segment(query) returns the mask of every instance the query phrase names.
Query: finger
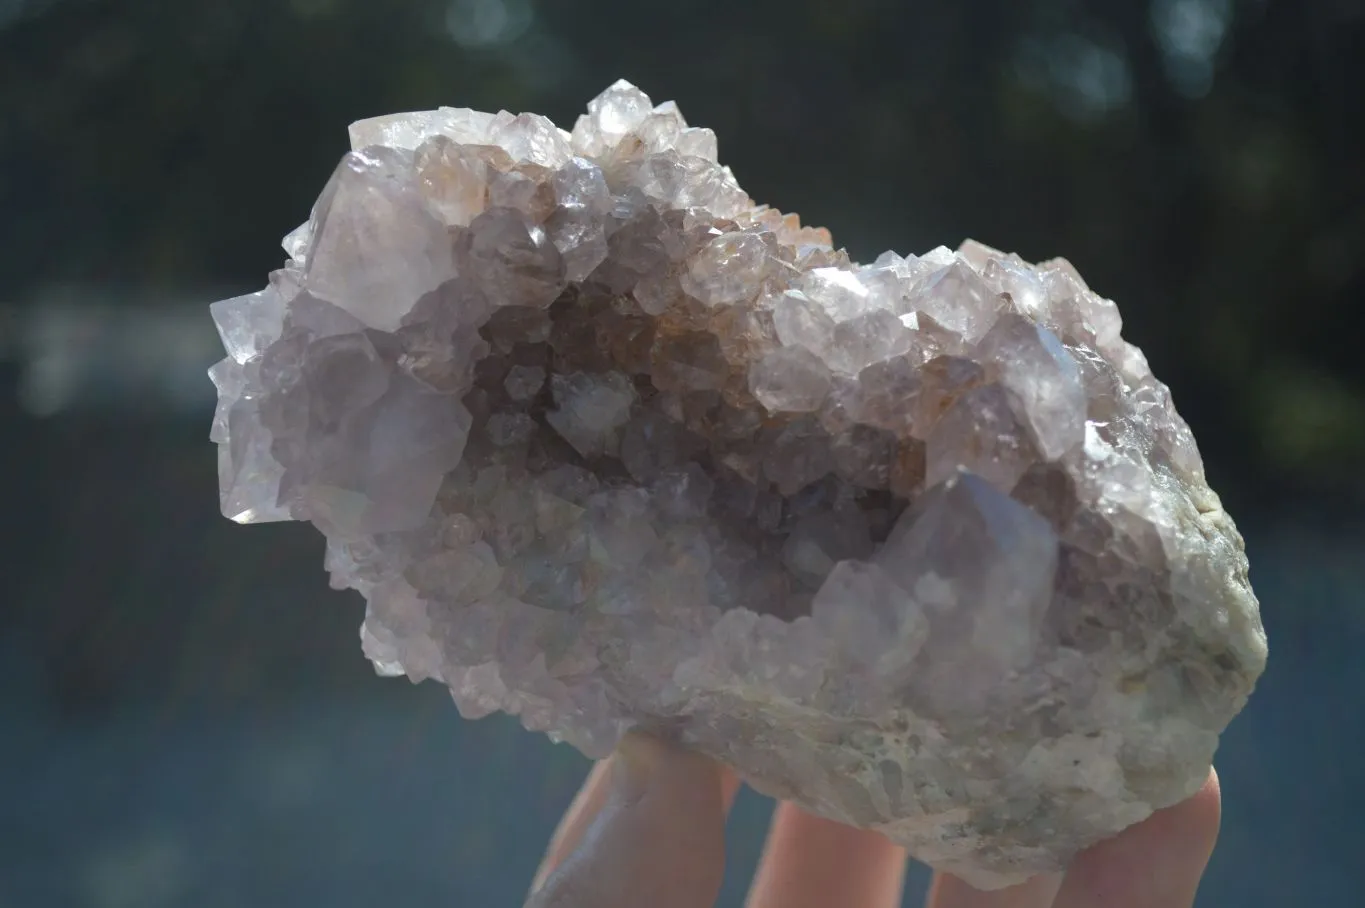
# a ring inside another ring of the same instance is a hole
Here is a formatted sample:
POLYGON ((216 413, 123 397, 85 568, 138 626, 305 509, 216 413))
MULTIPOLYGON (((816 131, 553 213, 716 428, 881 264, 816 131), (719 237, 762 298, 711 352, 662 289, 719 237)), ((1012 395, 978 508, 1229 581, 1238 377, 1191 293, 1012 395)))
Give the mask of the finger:
POLYGON ((607 772, 607 792, 595 819, 589 823, 580 843, 546 879, 543 887, 529 898, 528 908, 679 908, 711 908, 721 883, 724 860, 725 799, 722 790, 724 773, 714 761, 642 734, 625 737, 607 772))
POLYGON ((811 815, 785 802, 776 808, 771 830, 747 904, 748 908, 895 908, 901 904, 907 853, 877 832, 857 829, 811 815))
POLYGON ((532 893, 541 888, 549 874, 561 864, 568 855, 577 849, 591 823, 597 816, 606 800, 610 789, 609 782, 612 761, 609 757, 596 763, 564 815, 552 836, 545 855, 534 877, 531 888, 532 893))
POLYGON ((1221 804, 1217 775, 1211 770, 1208 780, 1196 795, 1180 804, 1161 810, 1116 837, 1084 851, 1069 868, 1055 908, 1192 908, 1198 885, 1214 848, 1220 824, 1221 804))
MULTIPOLYGON (((579 845, 606 802, 610 791, 610 776, 613 759, 609 757, 595 764, 553 834, 545 855, 533 879, 531 893, 541 888, 548 877, 579 845)), ((722 768, 722 807, 727 815, 735 797, 740 783, 734 772, 728 768, 722 768)))
POLYGON ((1051 908, 1062 883, 1062 874, 1041 875, 1018 885, 995 891, 981 891, 973 888, 958 878, 948 874, 938 873, 934 877, 926 902, 927 908, 1051 908))

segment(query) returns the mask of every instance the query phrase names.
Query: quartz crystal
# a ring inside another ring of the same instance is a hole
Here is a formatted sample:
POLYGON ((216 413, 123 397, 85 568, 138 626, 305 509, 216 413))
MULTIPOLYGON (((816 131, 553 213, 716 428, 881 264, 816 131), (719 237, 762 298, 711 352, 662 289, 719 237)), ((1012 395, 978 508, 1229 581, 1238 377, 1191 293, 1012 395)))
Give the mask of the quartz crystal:
POLYGON ((228 355, 210 371, 221 398, 211 437, 220 445, 222 511, 235 521, 307 520, 324 533, 332 582, 366 597, 362 647, 381 673, 446 684, 465 717, 500 711, 599 758, 633 727, 672 737, 735 768, 752 787, 841 822, 879 830, 922 860, 988 889, 1063 867, 1076 852, 1192 794, 1204 780, 1221 731, 1246 702, 1267 655, 1240 535, 1208 486, 1191 433, 1139 350, 1122 340, 1120 314, 1061 259, 1035 265, 977 243, 857 266, 823 231, 751 201, 717 159, 715 135, 619 81, 566 133, 541 116, 445 109, 364 120, 308 220, 284 240, 289 259, 262 291, 211 307, 228 355))

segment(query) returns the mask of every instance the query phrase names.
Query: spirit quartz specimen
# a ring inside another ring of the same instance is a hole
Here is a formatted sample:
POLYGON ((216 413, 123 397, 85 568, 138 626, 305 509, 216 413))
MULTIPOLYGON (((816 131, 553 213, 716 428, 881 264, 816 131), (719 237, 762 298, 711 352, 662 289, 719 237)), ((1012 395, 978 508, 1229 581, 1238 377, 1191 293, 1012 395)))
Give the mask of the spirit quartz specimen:
POLYGON ((234 521, 308 520, 326 535, 332 584, 364 594, 363 649, 381 673, 447 684, 465 717, 501 711, 599 758, 631 727, 669 735, 732 766, 756 789, 836 820, 881 831, 924 861, 988 889, 1061 867, 1077 851, 1193 793, 1204 780, 1221 731, 1246 702, 1267 652, 1240 536, 1208 486, 1192 435, 1140 351, 1120 338, 1120 314, 1060 258, 1036 266, 976 243, 856 265, 819 230, 750 200, 718 160, 715 135, 621 81, 592 101, 569 134, 542 117, 447 108, 364 120, 308 220, 283 241, 289 258, 263 291, 212 305, 228 357, 213 367, 223 510, 234 521))

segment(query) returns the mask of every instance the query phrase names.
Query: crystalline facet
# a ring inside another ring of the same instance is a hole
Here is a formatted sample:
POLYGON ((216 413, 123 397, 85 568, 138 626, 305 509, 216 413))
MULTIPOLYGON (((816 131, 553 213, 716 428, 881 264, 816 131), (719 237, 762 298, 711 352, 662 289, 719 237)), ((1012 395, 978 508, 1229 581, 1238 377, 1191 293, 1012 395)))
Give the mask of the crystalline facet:
POLYGON ((921 603, 877 564, 854 560, 845 560, 838 563, 823 582, 812 603, 812 618, 856 664, 875 664, 889 675, 905 672, 916 660, 929 634, 929 620, 921 603))
POLYGON ((526 162, 553 169, 564 164, 574 155, 567 136, 545 117, 533 114, 521 114, 496 129, 491 137, 492 141, 504 148, 514 160, 526 162))
POLYGON ((522 213, 510 208, 495 208, 480 214, 470 226, 464 243, 457 247, 455 255, 465 273, 475 280, 486 297, 498 301, 516 301, 519 306, 546 307, 556 299, 566 282, 562 256, 541 228, 528 223, 522 213))
POLYGON ((773 305, 772 318, 777 337, 785 346, 801 346, 818 354, 833 335, 835 324, 823 307, 816 304, 800 291, 789 291, 781 296, 773 305))
POLYGON ((211 305, 210 310, 225 349, 233 360, 240 364, 245 363, 278 339, 283 330, 286 302, 275 288, 269 287, 259 292, 217 302, 211 305))
POLYGON ((770 352, 752 368, 750 375, 750 387, 755 398, 771 411, 798 413, 816 411, 827 397, 831 386, 828 369, 815 355, 803 348, 781 348, 770 352))
POLYGON ((1039 456, 1022 421, 1011 406, 1011 400, 1002 386, 992 384, 973 389, 958 398, 937 422, 926 440, 927 452, 926 481, 932 486, 947 480, 958 468, 967 469, 1007 492, 1039 456))
POLYGON ((325 193, 307 256, 306 284, 310 292, 350 312, 373 328, 393 331, 420 297, 454 275, 454 263, 445 228, 431 216, 422 202, 409 158, 396 151, 377 147, 345 156, 325 193))
POLYGON ((496 119, 496 115, 464 108, 445 107, 438 110, 386 115, 359 121, 350 127, 351 148, 355 151, 374 146, 402 149, 415 149, 433 136, 441 135, 459 143, 485 144, 491 139, 491 131, 496 119))
POLYGON ((926 679, 920 694, 932 715, 971 714, 988 708, 993 697, 1004 697, 1009 673, 1026 668, 1034 653, 1051 596, 1059 545, 1054 532, 1041 517, 971 473, 959 472, 931 489, 901 518, 877 556, 877 563, 929 613, 931 629, 922 668, 926 679))
POLYGON ((259 418, 249 399, 244 398, 229 409, 218 456, 222 513, 237 523, 267 522, 290 519, 290 511, 280 500, 280 486, 285 472, 270 450, 271 436, 258 422, 259 418))
POLYGON ((220 398, 213 419, 223 514, 242 523, 301 518, 324 532, 332 586, 358 590, 368 601, 361 646, 380 673, 444 683, 467 718, 502 711, 600 758, 632 727, 668 734, 733 767, 751 786, 826 817, 881 831, 922 860, 988 889, 1061 868, 1080 850, 1193 793, 1205 778, 1218 735, 1247 700, 1267 656, 1240 536, 1207 484, 1195 439, 1140 351, 1122 339, 1118 308, 1091 290, 1065 259, 1034 265, 976 242, 858 266, 819 229, 751 201, 716 155, 716 135, 622 81, 595 98, 569 135, 541 116, 448 108, 365 120, 307 222, 284 240, 290 258, 262 291, 212 305, 227 357, 209 371, 220 398))
POLYGON ((1052 332, 1022 316, 1009 314, 1001 317, 980 344, 979 352, 998 368, 1002 384, 1020 400, 1024 416, 1031 426, 1040 453, 1049 460, 1058 459, 1073 446, 1080 443, 1084 435, 1086 400, 1079 369, 1075 359, 1052 332))
POLYGON ((755 297, 769 266, 768 249, 764 237, 756 233, 740 232, 724 234, 711 240, 688 265, 686 288, 697 298, 710 305, 737 303, 755 297))
POLYGON ((507 394, 513 401, 525 401, 534 398, 545 384, 546 378, 546 371, 542 366, 516 365, 510 369, 507 377, 503 384, 507 394))
POLYGON ((610 151, 649 115, 653 105, 649 97, 629 83, 621 79, 588 104, 588 113, 580 117, 572 132, 573 149, 579 154, 591 157, 604 155, 610 151))
POLYGON ((415 161, 415 174, 428 205, 447 226, 466 226, 488 206, 490 169, 485 157, 474 148, 456 143, 444 136, 439 136, 417 147, 415 161))
POLYGON ((998 311, 997 297, 980 276, 964 263, 955 262, 921 280, 912 290, 907 304, 912 311, 926 314, 970 343, 982 337, 990 327, 998 311))
POLYGON ((803 276, 801 287, 808 297, 820 305, 833 320, 838 321, 853 317, 867 310, 871 292, 853 273, 839 268, 825 267, 812 269, 803 276))
POLYGON ((636 397, 635 389, 626 377, 616 371, 598 375, 584 373, 556 374, 551 379, 552 391, 557 407, 546 415, 548 423, 586 458, 614 451, 617 444, 617 430, 628 422, 636 397))

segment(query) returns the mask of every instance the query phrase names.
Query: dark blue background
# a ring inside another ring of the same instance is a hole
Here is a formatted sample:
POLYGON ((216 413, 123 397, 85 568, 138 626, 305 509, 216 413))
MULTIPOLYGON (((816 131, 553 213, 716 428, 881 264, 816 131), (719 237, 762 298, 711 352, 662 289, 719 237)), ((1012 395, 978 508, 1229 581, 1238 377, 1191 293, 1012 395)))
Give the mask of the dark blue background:
MULTIPOLYGON (((1358 857, 1365 852, 1365 518, 1365 369, 1358 313, 1365 302, 1365 94, 1365 4, 1354 0, 893 0, 694 2, 502 0, 0 0, 0 853, 0 908, 133 908, 518 904, 547 837, 587 768, 582 758, 500 718, 464 723, 441 689, 375 678, 358 650, 359 600, 326 589, 320 537, 304 526, 235 527, 218 516, 206 368, 218 354, 205 303, 258 288, 282 256, 276 240, 299 223, 344 147, 347 122, 377 113, 447 104, 544 112, 566 125, 604 85, 624 75, 719 133, 722 156, 753 196, 827 226, 860 258, 977 238, 1037 258, 1068 255, 1097 290, 1120 301, 1127 337, 1142 346, 1199 437, 1211 478, 1245 533, 1271 644, 1270 669, 1218 755, 1226 803, 1223 836, 1199 903, 1207 908, 1365 905, 1358 857)), ((760 847, 769 805, 746 794, 735 808, 725 906, 737 906, 760 847)))

